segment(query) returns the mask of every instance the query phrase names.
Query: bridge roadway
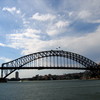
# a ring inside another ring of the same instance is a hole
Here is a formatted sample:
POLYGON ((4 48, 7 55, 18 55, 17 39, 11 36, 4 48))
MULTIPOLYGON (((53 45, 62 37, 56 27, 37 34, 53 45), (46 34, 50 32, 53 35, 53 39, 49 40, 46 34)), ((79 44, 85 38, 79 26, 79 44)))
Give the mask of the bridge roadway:
POLYGON ((100 70, 100 67, 96 68, 98 67, 94 68, 96 67, 92 68, 94 67, 90 68, 92 67, 81 68, 83 67, 0 67, 0 69, 4 70, 11 69, 9 70, 13 69, 17 70, 22 69, 29 69, 27 70, 32 69, 36 69, 40 70, 45 69, 70 69, 73 70, 71 69, 75 70, 73 69, 78 70, 100 70))

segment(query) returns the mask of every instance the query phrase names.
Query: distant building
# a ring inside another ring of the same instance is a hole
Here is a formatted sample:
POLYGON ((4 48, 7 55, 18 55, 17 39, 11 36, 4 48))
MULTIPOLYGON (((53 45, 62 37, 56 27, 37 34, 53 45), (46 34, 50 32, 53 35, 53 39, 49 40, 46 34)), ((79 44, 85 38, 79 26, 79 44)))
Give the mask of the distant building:
POLYGON ((19 79, 19 74, 18 70, 15 74, 15 78, 18 79, 19 79))

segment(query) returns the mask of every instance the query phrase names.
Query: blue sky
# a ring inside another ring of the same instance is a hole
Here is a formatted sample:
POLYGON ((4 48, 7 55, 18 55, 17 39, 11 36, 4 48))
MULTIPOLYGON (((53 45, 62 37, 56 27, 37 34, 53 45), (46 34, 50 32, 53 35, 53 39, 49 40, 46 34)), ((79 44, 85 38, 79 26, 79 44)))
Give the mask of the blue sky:
POLYGON ((63 50, 75 52, 87 57, 93 60, 98 63, 100 62, 100 10, 100 0, 77 0, 77 3, 76 0, 0 0, 0 64, 8 61, 22 56, 28 54, 40 51, 55 49, 60 46, 63 50))

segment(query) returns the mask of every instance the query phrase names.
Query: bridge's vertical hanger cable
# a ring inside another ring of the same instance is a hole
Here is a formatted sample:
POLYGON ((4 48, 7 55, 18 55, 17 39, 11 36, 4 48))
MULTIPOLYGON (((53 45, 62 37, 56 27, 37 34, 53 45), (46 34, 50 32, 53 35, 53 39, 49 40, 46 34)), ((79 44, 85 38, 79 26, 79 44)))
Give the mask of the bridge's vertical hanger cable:
POLYGON ((73 55, 71 53, 71 67, 73 67, 73 55))
POLYGON ((58 55, 56 59, 57 59, 57 67, 59 67, 59 60, 58 55))
POLYGON ((55 56, 55 67, 57 67, 57 56, 55 56))
POLYGON ((42 56, 40 59, 40 67, 42 67, 42 56))
POLYGON ((78 55, 76 53, 76 67, 78 67, 78 55))
POLYGON ((47 67, 47 57, 45 57, 45 61, 44 64, 45 62, 45 67, 47 67))
POLYGON ((53 65, 55 68, 55 56, 53 56, 53 65))
POLYGON ((65 64, 64 59, 64 53, 62 51, 62 66, 63 68, 65 64))
POLYGON ((41 58, 41 67, 43 67, 43 61, 42 63, 43 58, 41 58))
POLYGON ((38 52, 36 55, 36 65, 38 68, 38 52))
POLYGON ((76 66, 73 64, 75 64, 74 57, 72 56, 73 65, 72 66, 72 67, 76 66))
POLYGON ((35 64, 35 55, 34 57, 34 61, 33 59, 34 65, 34 67, 36 67, 35 64))
POLYGON ((62 67, 66 66, 65 65, 65 58, 66 57, 62 56, 63 66, 62 67))
POLYGON ((35 68, 35 56, 33 56, 33 65, 35 68))
POLYGON ((31 60, 31 56, 30 59, 30 63, 29 61, 30 65, 29 67, 31 67, 32 61, 31 60))
POLYGON ((31 67, 33 67, 33 56, 31 54, 31 67))
POLYGON ((46 54, 47 60, 46 58, 47 64, 46 62, 48 68, 49 66, 49 52, 46 52, 46 54))
POLYGON ((42 68, 42 57, 40 60, 40 65, 42 68))
POLYGON ((36 58, 34 61, 34 65, 36 68, 36 58))
POLYGON ((77 67, 76 65, 76 61, 75 60, 74 66, 77 67))
POLYGON ((48 67, 48 57, 46 57, 46 67, 48 67))
MULTIPOLYGON (((80 61, 79 58, 77 59, 77 68, 79 68, 80 65, 80 61)), ((79 57, 79 56, 78 56, 79 57)))
POLYGON ((49 59, 50 66, 51 68, 51 55, 49 59))
POLYGON ((70 67, 72 66, 71 63, 72 65, 71 58, 71 53, 70 56, 70 67))
POLYGON ((34 67, 34 59, 32 62, 32 67, 34 67))
POLYGON ((54 56, 52 56, 52 67, 56 66, 54 64, 54 56))
POLYGON ((62 59, 63 63, 63 68, 65 65, 65 59, 63 55, 62 59))
MULTIPOLYGON (((84 66, 83 67, 84 63, 82 60, 81 65, 82 69, 84 66)), ((84 59, 84 57, 82 56, 83 61, 84 59)))
POLYGON ((63 59, 64 57, 64 67, 66 67, 66 56, 64 55, 63 59))
POLYGON ((53 56, 51 56, 51 67, 53 67, 53 56))
POLYGON ((31 61, 29 64, 28 62, 28 67, 30 67, 31 61))
POLYGON ((61 66, 62 68, 64 63, 63 60, 63 55, 61 55, 61 66))
POLYGON ((57 56, 58 60, 58 67, 60 67, 60 62, 61 64, 60 59, 60 58, 61 57, 57 56))
POLYGON ((67 58, 67 67, 70 67, 69 58, 67 58))
POLYGON ((75 67, 75 61, 73 59, 73 67, 75 67))
POLYGON ((39 63, 40 59, 39 56, 37 59, 38 65, 39 68, 39 63))
POLYGON ((75 67, 75 61, 73 59, 73 63, 72 67, 75 67))
POLYGON ((29 67, 29 63, 28 63, 23 66, 27 67, 25 66, 29 67))
POLYGON ((62 57, 59 56, 59 67, 62 67, 62 57))
POLYGON ((58 54, 57 57, 57 67, 59 67, 58 64, 58 54))
POLYGON ((64 66, 63 55, 62 57, 62 68, 64 66))
POLYGON ((75 67, 74 55, 73 53, 73 67, 75 67))
POLYGON ((75 67, 74 55, 73 53, 72 55, 73 65, 71 66, 75 67))
POLYGON ((42 67, 46 67, 44 65, 44 60, 46 59, 42 58, 42 67))
POLYGON ((7 75, 8 74, 8 70, 5 70, 5 75, 7 75))
POLYGON ((70 55, 68 53, 68 67, 70 67, 70 55))
POLYGON ((35 54, 34 60, 35 68, 36 66, 36 56, 35 54))
POLYGON ((33 67, 32 64, 33 66, 33 61, 31 61, 31 67, 33 67))
POLYGON ((26 66, 29 67, 29 63, 25 64, 26 65, 25 68, 26 66))
MULTIPOLYGON (((78 66, 79 68, 80 66, 80 60, 79 61, 78 66)), ((79 60, 80 59, 81 59, 80 54, 79 56, 79 60)))
POLYGON ((73 60, 71 58, 71 67, 73 67, 73 60))
POLYGON ((49 67, 52 67, 52 57, 51 55, 50 60, 51 61, 50 64, 51 66, 49 67))
POLYGON ((53 67, 53 53, 51 51, 51 67, 53 67))
POLYGON ((61 63, 60 58, 60 52, 58 52, 58 66, 59 68, 61 63))
POLYGON ((74 62, 75 60, 74 66, 77 67, 77 62, 76 64, 77 59, 76 61, 77 57, 76 58, 74 53, 74 62))
POLYGON ((45 57, 45 67, 47 67, 47 57, 45 57))
POLYGON ((36 60, 36 65, 38 68, 38 53, 35 55, 37 55, 36 60))
POLYGON ((70 67, 70 55, 68 53, 68 61, 67 59, 68 63, 68 67, 70 67))
POLYGON ((55 65, 57 68, 57 56, 55 56, 55 65))
POLYGON ((54 56, 52 56, 52 67, 54 67, 54 56))
POLYGON ((74 61, 74 67, 76 67, 76 61, 74 61))
POLYGON ((46 56, 44 59, 44 67, 46 67, 46 56))
POLYGON ((66 52, 66 64, 67 66, 65 67, 68 67, 68 54, 66 52))

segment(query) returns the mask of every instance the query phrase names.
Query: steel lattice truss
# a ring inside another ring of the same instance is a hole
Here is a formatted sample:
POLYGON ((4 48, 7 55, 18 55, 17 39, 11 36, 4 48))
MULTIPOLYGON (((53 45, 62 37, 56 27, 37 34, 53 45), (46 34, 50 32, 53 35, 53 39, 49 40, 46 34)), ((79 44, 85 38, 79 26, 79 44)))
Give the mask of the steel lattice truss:
POLYGON ((66 51, 60 50, 51 50, 49 51, 44 51, 31 54, 27 55, 11 61, 6 63, 3 63, 1 69, 1 77, 4 78, 5 78, 15 71, 15 70, 20 69, 80 69, 87 70, 98 69, 98 64, 91 60, 81 55, 74 53, 66 51))

